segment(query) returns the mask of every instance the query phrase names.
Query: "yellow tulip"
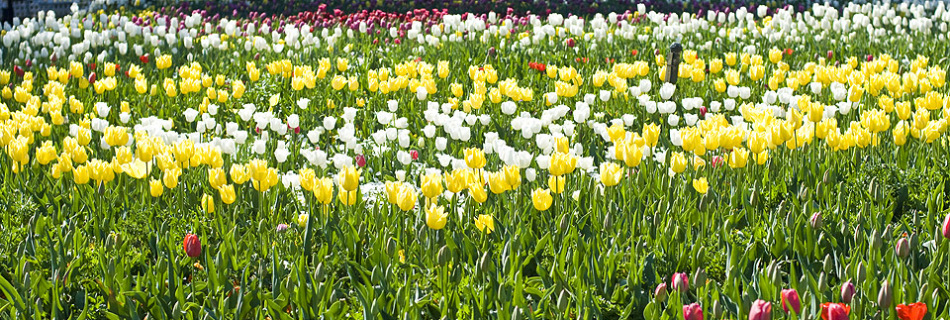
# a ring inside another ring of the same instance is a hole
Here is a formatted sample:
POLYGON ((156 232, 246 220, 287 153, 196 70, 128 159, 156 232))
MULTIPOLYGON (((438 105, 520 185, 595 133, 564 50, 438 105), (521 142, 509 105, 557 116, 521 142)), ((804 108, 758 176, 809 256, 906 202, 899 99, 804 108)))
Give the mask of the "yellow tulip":
POLYGON ((643 138, 650 147, 654 147, 657 145, 660 132, 660 127, 657 125, 652 123, 644 126, 642 134, 643 138))
POLYGON ((605 162, 600 165, 600 180, 605 186, 610 187, 619 184, 621 179, 624 172, 623 168, 615 163, 611 162, 605 162))
POLYGON ((553 202, 553 197, 549 189, 545 189, 537 188, 532 193, 532 201, 535 209, 539 211, 546 211, 552 206, 553 202))
POLYGON ((468 188, 470 195, 472 199, 479 203, 484 203, 487 199, 487 193, 481 183, 476 181, 469 182, 468 188))
POLYGON ((426 211, 426 223, 428 227, 434 230, 441 230, 446 225, 447 221, 447 214, 443 206, 430 206, 426 211))
POLYGON ((517 189, 520 185, 522 181, 521 178, 520 170, 517 166, 511 165, 506 165, 503 169, 506 181, 510 187, 511 190, 517 189))
POLYGON ((475 148, 469 148, 464 150, 465 158, 466 163, 469 168, 476 169, 481 169, 486 165, 486 161, 484 153, 481 149, 475 148))
POLYGON ((695 190, 701 194, 705 194, 708 192, 709 186, 707 179, 704 177, 700 177, 702 178, 694 179, 692 181, 692 185, 695 190))
POLYGON ((475 218, 474 217, 475 224, 477 229, 482 232, 489 234, 494 231, 494 222, 493 217, 489 215, 482 214, 475 218))
POLYGON ((357 192, 355 191, 347 191, 341 188, 341 189, 338 197, 342 204, 349 206, 355 204, 357 200, 357 192))
POLYGON ((349 166, 344 166, 344 168, 340 171, 339 176, 339 183, 341 187, 346 191, 352 191, 356 190, 359 185, 360 173, 355 167, 349 166))
POLYGON ((421 186, 422 192, 425 197, 431 199, 439 196, 443 191, 442 180, 442 176, 436 172, 432 174, 423 176, 421 186))
POLYGON ((749 155, 749 151, 743 148, 737 148, 732 151, 729 156, 728 163, 731 168, 742 168, 746 166, 748 159, 749 155))
POLYGON ((201 209, 208 213, 214 213, 215 211, 214 201, 212 197, 207 194, 203 194, 201 200, 201 209))
POLYGON ((492 172, 488 174, 489 178, 488 177, 489 187, 490 191, 495 194, 500 194, 511 189, 507 182, 504 172, 500 171, 496 172, 492 172))
POLYGON ((553 176, 553 175, 549 177, 548 182, 549 188, 552 193, 559 194, 563 192, 565 187, 566 182, 566 178, 562 176, 553 176))
POLYGON ((322 204, 327 205, 332 201, 333 191, 333 183, 331 178, 324 177, 316 180, 314 184, 313 192, 317 201, 322 204))
POLYGON ((687 160, 684 154, 680 152, 677 152, 672 154, 670 161, 670 167, 673 172, 678 174, 684 171, 687 167, 687 160))
POLYGON ((159 197, 163 194, 164 188, 161 181, 155 179, 151 179, 149 182, 150 190, 150 195, 153 197, 159 197))
POLYGON ((409 211, 413 209, 416 205, 417 197, 416 191, 412 188, 407 186, 401 187, 398 197, 397 204, 401 210, 405 211, 409 211))
POLYGON ((566 153, 555 153, 550 160, 549 171, 552 175, 557 176, 573 173, 576 167, 577 161, 577 157, 566 153))

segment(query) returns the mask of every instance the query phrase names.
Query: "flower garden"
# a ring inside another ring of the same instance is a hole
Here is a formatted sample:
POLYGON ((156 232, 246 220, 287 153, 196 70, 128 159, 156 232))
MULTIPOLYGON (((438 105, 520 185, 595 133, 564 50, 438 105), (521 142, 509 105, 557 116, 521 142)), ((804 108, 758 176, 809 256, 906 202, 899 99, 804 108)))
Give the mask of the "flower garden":
POLYGON ((43 12, 4 28, 0 41, 0 319, 825 319, 950 319, 950 139, 946 133, 950 116, 948 6, 943 2, 721 6, 629 3, 569 14, 563 4, 492 11, 456 12, 465 8, 392 11, 296 3, 280 13, 263 13, 268 4, 128 6, 58 15, 43 12))

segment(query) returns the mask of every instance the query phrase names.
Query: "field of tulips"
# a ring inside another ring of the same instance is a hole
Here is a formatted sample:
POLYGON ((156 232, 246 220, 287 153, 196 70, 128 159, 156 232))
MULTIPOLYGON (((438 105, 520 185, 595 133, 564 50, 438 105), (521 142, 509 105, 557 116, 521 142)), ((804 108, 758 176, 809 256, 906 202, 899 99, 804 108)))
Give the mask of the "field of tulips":
POLYGON ((42 13, 3 29, 0 41, 0 319, 824 319, 950 319, 950 89, 947 85, 950 10, 944 2, 726 7, 667 15, 641 3, 624 12, 568 15, 519 11, 452 14, 447 10, 345 11, 322 5, 285 15, 254 12, 213 13, 187 6, 80 11, 64 16, 42 13))

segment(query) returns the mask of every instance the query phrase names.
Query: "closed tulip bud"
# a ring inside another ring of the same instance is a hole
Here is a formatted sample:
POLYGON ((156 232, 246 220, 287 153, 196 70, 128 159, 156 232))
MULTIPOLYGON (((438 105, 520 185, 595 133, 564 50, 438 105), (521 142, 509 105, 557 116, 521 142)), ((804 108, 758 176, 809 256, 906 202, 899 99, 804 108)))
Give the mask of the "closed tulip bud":
POLYGON ((771 320, 771 303, 763 300, 756 300, 753 304, 749 314, 749 320, 771 320))
POLYGON ((723 313, 723 309, 720 300, 716 299, 714 303, 712 308, 713 316, 714 319, 719 319, 721 318, 723 313))
POLYGON ((889 281, 885 281, 882 286, 879 292, 878 297, 877 303, 879 304, 879 309, 886 310, 891 304, 893 299, 893 295, 891 287, 889 281))
POLYGON ((654 291, 655 299, 657 302, 661 303, 666 301, 668 295, 666 283, 661 283, 659 284, 658 284, 654 291))
POLYGON ((829 253, 825 258, 823 262, 823 268, 824 272, 829 273, 833 271, 834 266, 832 257, 831 257, 829 253))
POLYGON ((910 245, 908 240, 906 237, 904 238, 899 239, 895 246, 895 251, 898 257, 903 258, 905 258, 909 256, 910 250, 910 245))
POLYGON ((683 306, 683 315, 685 320, 703 320, 703 314, 701 306, 697 302, 692 304, 683 306))
POLYGON ((801 304, 800 297, 798 293, 795 289, 785 289, 781 291, 782 306, 783 310, 787 313, 792 309, 796 314, 800 314, 801 308, 801 304))
POLYGON ((871 239, 870 240, 872 249, 876 250, 880 249, 883 243, 882 238, 880 231, 876 230, 874 230, 874 232, 870 235, 871 239))
POLYGON ((200 239, 196 235, 188 233, 185 237, 183 241, 183 246, 184 250, 189 257, 194 258, 198 257, 201 253, 201 246, 200 239))
POLYGON ((849 280, 841 285, 841 300, 845 303, 851 303, 852 299, 855 294, 856 290, 854 284, 849 280))
POLYGON ((824 272, 820 274, 818 281, 818 291, 821 292, 827 291, 829 289, 827 283, 827 276, 824 272))
POLYGON ((693 281, 696 286, 696 287, 700 288, 704 286, 706 282, 706 273, 702 268, 698 268, 695 272, 693 276, 693 281))
POLYGON ((673 289, 679 291, 683 293, 687 292, 689 288, 689 284, 688 277, 685 273, 674 273, 671 283, 673 289))
POLYGON ((817 230, 822 228, 823 224, 822 214, 821 212, 817 212, 813 214, 809 220, 809 224, 811 228, 817 230))

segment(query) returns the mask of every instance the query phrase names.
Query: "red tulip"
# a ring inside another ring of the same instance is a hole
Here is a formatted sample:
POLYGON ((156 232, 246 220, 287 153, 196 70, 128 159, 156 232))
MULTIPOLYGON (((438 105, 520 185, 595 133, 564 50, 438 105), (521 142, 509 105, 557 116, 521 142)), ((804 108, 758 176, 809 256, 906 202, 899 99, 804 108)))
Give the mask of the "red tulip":
POLYGON ((356 155, 355 158, 356 163, 358 167, 365 167, 366 163, 366 159, 364 155, 356 155))
POLYGON ((922 320, 927 312, 927 307, 925 303, 921 302, 917 302, 909 305, 900 304, 895 308, 897 312, 898 318, 902 320, 922 320))
POLYGON ((718 167, 724 163, 724 161, 723 157, 719 156, 713 156, 711 162, 712 167, 714 168, 718 167))
POLYGON ((198 257, 201 253, 201 246, 200 239, 196 235, 188 233, 185 237, 183 243, 183 247, 186 253, 189 257, 194 258, 198 257))
POLYGON ((28 68, 32 67, 32 60, 30 59, 26 59, 25 62, 25 66, 28 68))
POLYGON ((950 239, 950 214, 949 212, 943 224, 942 233, 945 238, 950 239))
POLYGON ((706 107, 705 106, 701 106, 699 109, 700 115, 701 118, 705 118, 707 113, 708 112, 706 107))
POLYGON ((568 38, 565 42, 565 44, 569 47, 574 47, 575 45, 575 40, 572 38, 568 38))
POLYGON ((684 273, 675 273, 671 281, 671 287, 675 290, 685 293, 689 289, 688 276, 684 273))
POLYGON ((786 313, 789 313, 789 309, 794 310, 796 314, 799 314, 801 310, 801 303, 799 295, 795 289, 785 289, 781 291, 782 307, 786 313))
POLYGON ((850 308, 848 305, 840 303, 823 303, 821 306, 822 309, 821 314, 821 318, 824 320, 849 320, 849 316, 850 308))
POLYGON ((144 64, 148 64, 149 62, 149 56, 148 54, 144 54, 139 57, 140 61, 144 64))
POLYGON ((632 56, 636 56, 638 54, 638 50, 635 49, 631 51, 632 56))
POLYGON ((701 306, 697 303, 691 303, 693 304, 683 306, 683 314, 685 320, 703 320, 703 314, 701 306))
POLYGON ((419 151, 415 150, 411 150, 410 153, 412 160, 417 160, 419 157, 419 151))
POLYGON ((97 76, 95 72, 91 72, 88 78, 88 82, 91 84, 93 84, 96 82, 97 78, 97 76))
POLYGON ((771 303, 760 299, 754 302, 749 315, 749 320, 771 320, 771 303))
POLYGON ((847 304, 848 303, 850 303, 854 295, 856 290, 855 287, 851 281, 849 280, 842 284, 841 289, 841 297, 843 302, 847 304))
POLYGON ((14 66, 14 73, 19 77, 23 77, 25 73, 25 72, 22 68, 18 66, 14 66))

